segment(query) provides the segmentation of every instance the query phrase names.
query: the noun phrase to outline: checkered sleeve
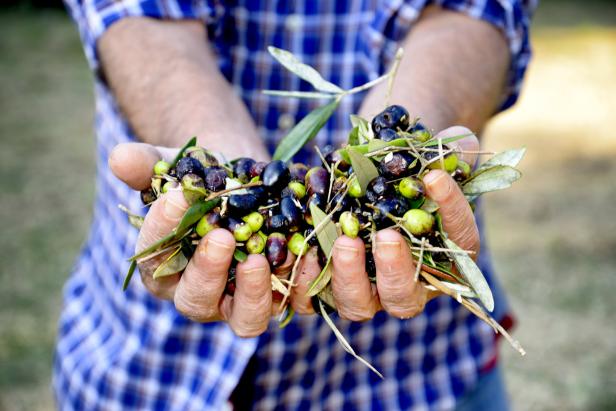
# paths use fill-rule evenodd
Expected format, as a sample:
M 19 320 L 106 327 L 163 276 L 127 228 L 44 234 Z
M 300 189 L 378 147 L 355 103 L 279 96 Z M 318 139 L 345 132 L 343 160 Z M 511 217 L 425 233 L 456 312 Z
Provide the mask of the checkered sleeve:
M 500 30 L 507 40 L 511 57 L 507 81 L 500 106 L 499 111 L 507 109 L 514 104 L 519 95 L 524 75 L 530 59 L 531 53 L 529 38 L 529 28 L 531 18 L 539 0 L 427 0 L 423 6 L 435 4 L 443 8 L 463 13 L 473 18 L 483 20 L 492 24 Z M 395 50 L 391 49 L 405 36 L 413 22 L 418 18 L 422 7 L 418 7 L 418 2 L 423 4 L 424 0 L 406 0 L 402 3 L 398 0 L 393 0 L 379 12 L 382 16 L 377 16 L 376 24 L 381 26 L 376 29 L 383 34 L 382 43 L 391 50 L 384 49 L 385 53 L 392 55 Z
M 64 0 L 68 10 L 78 27 L 88 62 L 96 74 L 99 69 L 99 62 L 96 45 L 99 38 L 115 23 L 126 17 L 148 17 L 158 19 L 168 19 L 172 20 L 191 19 L 201 20 L 211 27 L 219 17 L 220 7 L 215 0 Z

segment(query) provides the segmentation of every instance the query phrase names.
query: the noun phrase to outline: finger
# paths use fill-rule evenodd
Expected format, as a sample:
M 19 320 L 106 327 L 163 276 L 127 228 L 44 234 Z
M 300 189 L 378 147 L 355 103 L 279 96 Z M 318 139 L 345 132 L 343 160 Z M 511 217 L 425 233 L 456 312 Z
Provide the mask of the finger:
M 179 149 L 171 148 L 155 147 L 149 144 L 141 143 L 122 143 L 114 147 L 109 157 L 109 165 L 114 175 L 135 190 L 143 190 L 150 186 L 153 173 L 153 168 L 157 161 L 163 159 L 166 161 L 171 161 L 177 153 Z
M 271 314 L 272 307 L 271 276 L 269 265 L 267 259 L 261 255 L 253 254 L 255 255 L 249 255 L 245 262 L 238 264 L 236 275 L 236 288 L 233 300 L 233 306 L 229 320 L 229 324 L 237 336 L 248 338 L 249 337 L 255 337 L 263 333 L 267 328 Z
M 441 170 L 431 170 L 423 179 L 425 186 L 427 195 L 439 204 L 439 213 L 442 218 L 443 227 L 450 239 L 463 249 L 472 251 L 476 254 L 470 255 L 475 259 L 480 248 L 479 233 L 471 207 L 456 182 L 445 172 Z
M 289 276 L 295 263 L 296 257 L 292 252 L 288 251 L 287 256 L 284 263 L 274 269 L 273 273 L 280 279 L 287 279 Z
M 137 240 L 136 251 L 139 252 L 170 233 L 178 224 L 188 207 L 188 205 L 181 191 L 170 191 L 163 195 L 152 204 L 145 218 Z M 172 250 L 155 257 L 139 262 L 139 268 L 142 280 L 147 289 L 157 297 L 165 299 L 173 299 L 174 290 L 179 278 L 178 274 L 154 279 L 152 275 L 156 268 L 169 256 Z
M 435 137 L 440 138 L 445 138 L 463 135 L 468 135 L 468 136 L 447 144 L 451 148 L 457 151 L 458 158 L 464 161 L 473 167 L 477 159 L 477 151 L 479 150 L 480 146 L 477 136 L 467 128 L 462 126 L 453 126 L 441 131 L 442 132 L 437 133 Z
M 428 290 L 415 280 L 415 273 L 416 267 L 409 248 L 404 239 L 399 233 L 391 229 L 386 229 L 376 233 L 374 255 L 376 267 L 377 286 L 380 303 L 390 315 L 400 318 L 409 318 L 421 313 L 427 301 Z
M 312 283 L 317 277 L 321 271 L 316 247 L 312 247 L 303 258 L 298 269 L 298 274 L 296 280 L 295 279 L 296 286 L 292 287 L 290 299 L 292 306 L 296 313 L 301 314 L 312 314 L 315 312 L 311 302 L 311 297 L 306 295 Z
M 346 236 L 341 236 L 335 241 L 332 262 L 334 271 L 332 277 L 332 285 L 336 306 L 341 317 L 354 321 L 364 321 L 372 318 L 379 308 L 376 291 L 370 284 L 365 268 L 365 246 L 360 238 L 352 239 Z
M 194 254 L 184 272 L 175 292 L 174 302 L 177 310 L 186 317 L 199 322 L 206 322 L 221 319 L 219 305 L 227 280 L 227 278 L 235 247 L 235 241 L 232 234 L 228 231 L 223 229 L 215 229 L 209 233 L 200 241 Z

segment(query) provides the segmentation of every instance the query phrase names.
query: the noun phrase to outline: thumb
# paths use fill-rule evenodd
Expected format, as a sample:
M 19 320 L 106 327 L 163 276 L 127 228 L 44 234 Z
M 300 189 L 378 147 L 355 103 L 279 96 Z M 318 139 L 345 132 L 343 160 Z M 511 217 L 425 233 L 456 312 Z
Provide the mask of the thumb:
M 122 143 L 113 148 L 108 160 L 109 165 L 114 175 L 125 183 L 134 190 L 143 190 L 150 186 L 153 173 L 153 168 L 157 161 L 164 159 L 170 162 L 178 151 L 177 149 L 157 147 L 143 143 Z

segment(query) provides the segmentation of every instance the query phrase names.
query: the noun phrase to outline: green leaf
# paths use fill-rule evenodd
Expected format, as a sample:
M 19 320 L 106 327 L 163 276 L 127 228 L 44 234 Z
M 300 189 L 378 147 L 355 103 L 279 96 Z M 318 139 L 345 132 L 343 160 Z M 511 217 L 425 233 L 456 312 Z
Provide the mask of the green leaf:
M 193 136 L 180 150 L 174 159 L 171 164 L 171 167 L 175 167 L 176 163 L 182 158 L 185 151 L 189 148 L 196 145 L 197 141 L 197 137 Z
M 445 145 L 456 141 L 473 135 L 473 133 L 466 133 L 468 134 L 459 135 L 441 139 L 442 144 Z M 433 138 L 429 140 L 422 144 L 419 144 L 419 146 L 427 147 L 440 145 L 439 144 L 439 139 L 434 137 Z
M 320 273 L 311 284 L 306 294 L 306 295 L 311 297 L 316 295 L 320 293 L 329 283 L 331 279 L 332 275 L 332 271 L 329 267 L 331 262 L 332 256 L 330 255 L 327 260 L 326 264 Z
M 526 148 L 520 148 L 518 149 L 512 149 L 504 151 L 495 155 L 491 158 L 479 166 L 473 174 L 473 176 L 480 174 L 483 172 L 496 166 L 503 166 L 516 167 L 519 163 L 523 157 L 526 151 Z
M 313 203 L 310 203 L 310 210 L 315 230 L 318 228 L 316 235 L 322 250 L 327 256 L 331 255 L 334 243 L 338 236 L 337 230 L 335 224 L 332 222 L 330 217 L 326 214 L 317 206 Z
M 463 184 L 463 193 L 466 195 L 476 196 L 488 192 L 504 189 L 509 187 L 517 180 L 521 177 L 521 173 L 514 168 L 507 166 L 494 166 L 473 177 L 472 177 Z
M 312 84 L 315 89 L 330 93 L 340 93 L 344 91 L 339 87 L 330 82 L 326 81 L 313 67 L 303 63 L 296 57 L 292 53 L 288 51 L 271 46 L 269 46 L 268 50 L 271 55 L 286 68 L 304 80 Z
M 132 261 L 129 267 L 129 269 L 126 275 L 123 284 L 122 289 L 124 292 L 127 288 L 134 273 L 137 266 L 137 265 L 136 261 Z
M 492 293 L 486 280 L 481 271 L 476 264 L 467 253 L 461 253 L 458 252 L 454 253 L 447 253 L 453 260 L 460 273 L 467 281 L 470 287 L 475 293 L 488 311 L 492 312 L 494 308 L 494 301 Z M 446 247 L 452 250 L 458 251 L 462 250 L 457 244 L 446 237 L 445 242 Z
M 389 143 L 385 141 L 378 139 L 373 139 L 368 142 L 368 152 L 374 152 L 389 146 Z
M 166 260 L 157 267 L 153 274 L 153 278 L 155 279 L 175 274 L 180 272 L 184 270 L 188 263 L 188 259 L 181 250 L 181 247 L 178 247 Z
M 284 328 L 290 323 L 293 318 L 295 313 L 294 309 L 290 306 L 289 306 L 286 311 L 285 317 L 283 319 L 280 323 L 279 326 L 280 329 Z
M 247 258 L 247 254 L 241 250 L 237 248 L 236 248 L 233 255 L 234 259 L 239 262 L 245 262 Z
M 334 100 L 329 103 L 314 110 L 302 119 L 282 140 L 279 144 L 273 156 L 273 160 L 289 161 L 306 143 L 316 136 L 318 132 L 332 115 L 339 102 L 338 100 Z
M 361 144 L 370 141 L 374 139 L 374 135 L 369 121 L 359 116 L 355 115 L 350 115 L 350 121 L 353 127 L 358 127 L 358 142 L 355 144 Z
M 361 195 L 364 195 L 366 193 L 366 189 L 371 180 L 379 176 L 378 171 L 376 167 L 371 160 L 367 158 L 360 154 L 352 148 L 347 151 L 348 152 L 353 169 L 360 186 L 361 190 Z
M 315 92 L 290 91 L 276 90 L 263 90 L 262 93 L 266 95 L 271 95 L 275 96 L 295 98 L 312 99 L 320 99 L 325 98 L 329 99 L 333 96 L 330 94 Z
M 359 127 L 355 126 L 355 128 L 354 126 L 349 134 L 349 135 L 347 143 L 349 145 L 355 145 L 359 144 L 359 134 L 358 136 L 359 131 Z

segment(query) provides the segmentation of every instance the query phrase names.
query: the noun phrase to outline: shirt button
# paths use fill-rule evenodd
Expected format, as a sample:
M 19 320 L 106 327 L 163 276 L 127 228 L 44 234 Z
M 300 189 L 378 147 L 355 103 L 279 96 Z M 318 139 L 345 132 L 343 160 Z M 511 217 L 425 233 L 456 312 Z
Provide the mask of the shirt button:
M 294 124 L 295 123 L 294 118 L 295 117 L 291 115 L 286 113 L 285 114 L 281 114 L 278 119 L 278 128 L 281 130 L 287 130 L 291 128 Z
M 288 16 L 285 21 L 285 26 L 289 31 L 293 32 L 297 31 L 302 28 L 301 27 L 303 22 L 303 18 L 302 16 L 297 14 L 293 14 Z

